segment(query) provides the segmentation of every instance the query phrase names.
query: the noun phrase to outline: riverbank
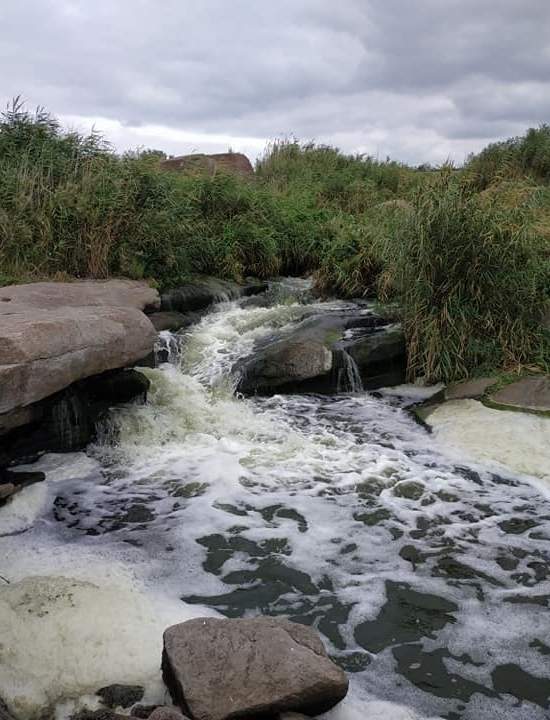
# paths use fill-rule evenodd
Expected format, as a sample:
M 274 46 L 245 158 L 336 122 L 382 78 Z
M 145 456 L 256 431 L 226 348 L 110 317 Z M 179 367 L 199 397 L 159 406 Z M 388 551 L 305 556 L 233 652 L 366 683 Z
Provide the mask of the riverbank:
M 350 675 L 351 695 L 328 717 L 432 717 L 453 713 L 465 719 L 517 718 L 518 706 L 527 720 L 543 719 L 548 698 L 545 658 L 545 606 L 550 566 L 544 543 L 550 535 L 548 494 L 535 479 L 454 451 L 412 419 L 406 389 L 395 393 L 287 394 L 235 397 L 232 370 L 282 339 L 292 339 L 311 318 L 373 317 L 374 307 L 311 298 L 303 281 L 274 283 L 266 295 L 219 303 L 180 335 L 162 330 L 157 348 L 159 367 L 138 369 L 150 383 L 147 403 L 131 403 L 112 409 L 95 442 L 85 452 L 46 455 L 26 469 L 44 473 L 44 480 L 25 488 L 0 510 L 1 575 L 15 585 L 43 578 L 48 587 L 30 625 L 25 620 L 25 604 L 18 606 L 21 622 L 8 622 L 1 635 L 9 640 L 10 661 L 0 673 L 0 697 L 25 706 L 24 718 L 57 705 L 58 715 L 68 716 L 100 687 L 118 682 L 144 685 L 146 703 L 165 703 L 159 668 L 162 629 L 191 617 L 281 616 L 319 629 L 331 657 Z M 65 606 L 55 601 L 67 580 L 85 583 Z M 386 332 L 362 325 L 367 337 Z

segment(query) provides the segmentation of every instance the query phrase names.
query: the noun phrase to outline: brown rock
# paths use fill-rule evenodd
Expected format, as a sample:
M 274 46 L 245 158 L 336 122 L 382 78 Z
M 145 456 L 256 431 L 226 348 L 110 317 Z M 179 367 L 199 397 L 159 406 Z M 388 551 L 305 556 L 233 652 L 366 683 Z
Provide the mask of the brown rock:
M 169 628 L 164 632 L 163 675 L 174 701 L 196 720 L 220 720 L 244 718 L 289 711 L 304 712 L 311 715 L 327 711 L 345 697 L 348 687 L 347 677 L 327 656 L 319 635 L 312 628 L 275 618 L 261 617 L 253 619 L 233 619 L 199 618 Z
M 0 485 L 0 504 L 4 503 L 7 499 L 13 495 L 18 489 L 13 483 L 4 483 Z
M 222 153 L 209 155 L 197 153 L 198 154 L 185 155 L 167 159 L 161 162 L 162 169 L 182 172 L 204 174 L 212 176 L 221 171 L 244 177 L 251 176 L 254 174 L 254 170 L 248 158 L 243 153 Z

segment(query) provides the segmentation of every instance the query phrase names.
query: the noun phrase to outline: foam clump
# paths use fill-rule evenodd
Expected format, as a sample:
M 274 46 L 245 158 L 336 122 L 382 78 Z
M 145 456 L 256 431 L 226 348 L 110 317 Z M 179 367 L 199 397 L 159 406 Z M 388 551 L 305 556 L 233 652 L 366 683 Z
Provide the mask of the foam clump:
M 53 705 L 60 700 L 95 692 L 100 686 L 115 682 L 128 683 L 150 683 L 158 680 L 162 635 L 166 620 L 155 611 L 149 600 L 130 584 L 101 587 L 91 582 L 60 576 L 33 576 L 0 588 L 0 696 L 4 698 L 18 717 L 32 717 L 42 708 Z

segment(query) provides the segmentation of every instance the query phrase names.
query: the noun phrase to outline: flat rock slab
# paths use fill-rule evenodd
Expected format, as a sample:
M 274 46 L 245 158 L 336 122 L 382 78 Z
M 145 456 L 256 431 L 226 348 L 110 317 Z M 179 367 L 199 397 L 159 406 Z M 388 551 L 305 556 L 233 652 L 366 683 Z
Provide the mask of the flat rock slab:
M 0 314 L 8 314 L 14 311 L 15 307 L 32 307 L 42 309 L 54 309 L 67 306 L 88 307 L 93 306 L 129 307 L 148 312 L 160 309 L 160 297 L 158 291 L 150 287 L 146 282 L 123 279 L 113 280 L 81 280 L 68 283 L 44 282 L 0 287 Z
M 12 314 L 3 314 L 0 326 L 0 414 L 33 403 L 57 392 L 78 380 L 113 369 L 128 366 L 145 358 L 153 349 L 156 333 L 148 318 L 139 310 L 131 307 L 60 307 L 56 309 L 21 308 Z
M 445 399 L 449 400 L 470 399 L 477 399 L 483 396 L 487 389 L 496 382 L 496 378 L 492 377 L 482 377 L 451 384 L 445 390 Z
M 505 406 L 513 409 L 544 412 L 550 412 L 550 376 L 546 375 L 544 376 L 529 376 L 506 386 L 490 397 L 490 402 L 500 406 Z
M 344 672 L 328 658 L 320 637 L 312 628 L 277 618 L 261 617 L 253 619 L 233 619 L 199 618 L 168 628 L 164 633 L 163 676 L 174 701 L 195 720 L 234 720 L 289 711 L 303 712 L 312 715 L 327 711 L 345 697 L 349 684 Z

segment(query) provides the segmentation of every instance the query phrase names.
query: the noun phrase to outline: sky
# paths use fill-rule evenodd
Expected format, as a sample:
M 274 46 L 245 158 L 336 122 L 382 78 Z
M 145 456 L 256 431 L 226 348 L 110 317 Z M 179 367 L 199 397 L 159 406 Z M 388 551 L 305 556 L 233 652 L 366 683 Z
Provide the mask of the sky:
M 450 159 L 458 163 L 490 142 L 523 133 L 528 128 L 550 120 L 550 0 L 21 0 L 0 2 L 0 107 L 19 94 L 31 109 L 41 105 L 57 116 L 66 127 L 86 131 L 95 126 L 120 150 L 149 146 L 175 155 L 197 152 L 241 151 L 256 159 L 269 141 L 283 136 L 335 145 L 344 151 L 409 162 L 438 164 Z

